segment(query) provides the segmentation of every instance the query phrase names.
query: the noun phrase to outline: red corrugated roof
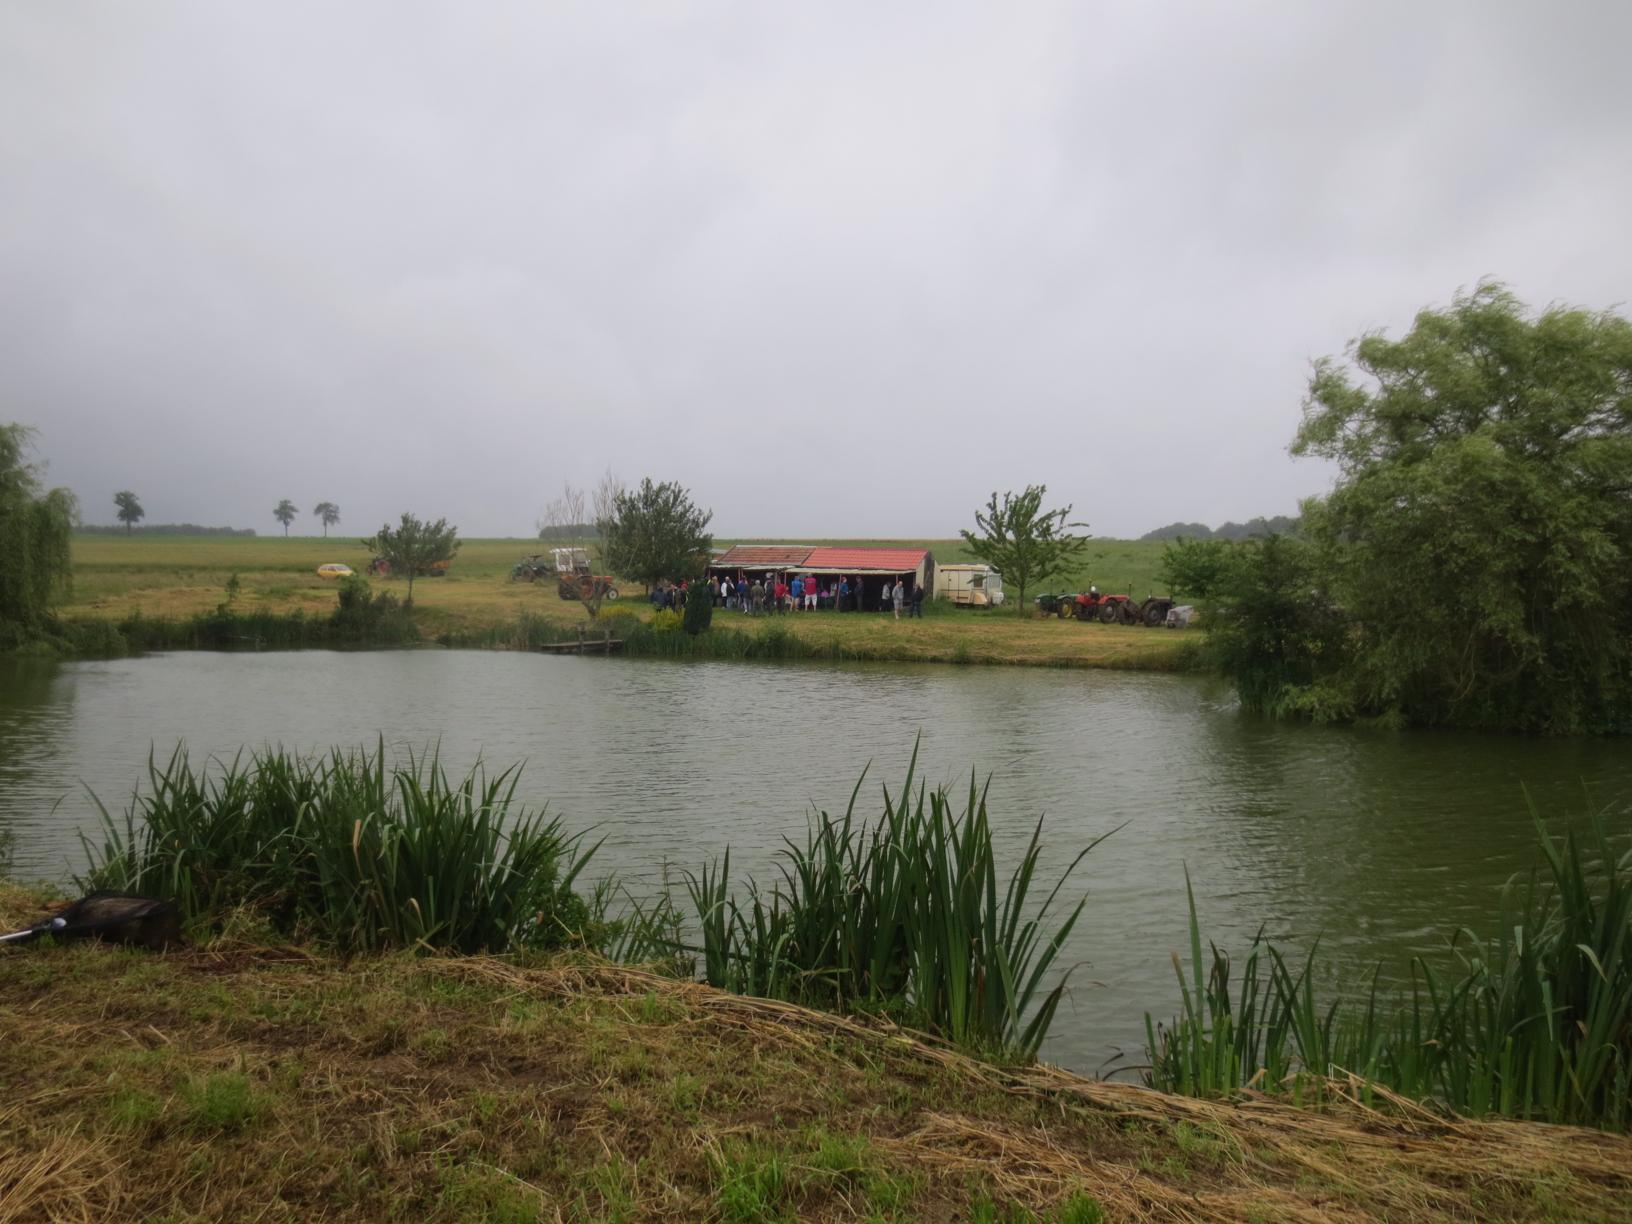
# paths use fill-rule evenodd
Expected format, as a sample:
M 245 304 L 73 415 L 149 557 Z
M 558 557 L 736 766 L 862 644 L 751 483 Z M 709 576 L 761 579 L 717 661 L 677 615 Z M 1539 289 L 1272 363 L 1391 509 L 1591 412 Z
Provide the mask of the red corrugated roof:
M 809 546 L 751 546 L 739 545 L 732 548 L 710 563 L 715 566 L 735 567 L 794 566 L 803 564 L 812 550 Z
M 928 554 L 927 550 L 876 548 L 817 548 L 811 550 L 803 563 L 803 568 L 831 570 L 880 570 L 898 573 L 906 573 L 916 570 Z

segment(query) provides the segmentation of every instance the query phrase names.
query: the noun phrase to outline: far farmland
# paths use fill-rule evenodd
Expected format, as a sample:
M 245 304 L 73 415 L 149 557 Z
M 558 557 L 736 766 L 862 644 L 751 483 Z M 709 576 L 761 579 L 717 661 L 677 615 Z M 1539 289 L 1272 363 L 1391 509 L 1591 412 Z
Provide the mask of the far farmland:
M 357 537 L 249 537 L 81 534 L 73 538 L 73 589 L 59 610 L 71 619 L 184 618 L 212 611 L 226 599 L 228 584 L 235 576 L 234 608 L 244 611 L 327 613 L 334 607 L 336 584 L 317 575 L 318 566 L 338 562 L 364 573 L 371 554 Z M 908 625 L 870 614 L 804 613 L 781 618 L 801 637 L 835 637 L 874 656 L 886 635 L 902 638 L 889 652 L 895 657 L 1088 666 L 1170 667 L 1184 634 L 1033 619 L 1017 606 L 1011 589 L 1011 606 L 998 613 L 931 607 L 925 621 Z M 476 635 L 530 616 L 569 626 L 587 622 L 581 605 L 558 597 L 554 584 L 510 581 L 511 568 L 523 557 L 551 547 L 535 538 L 465 539 L 446 577 L 419 580 L 414 587 L 415 616 L 427 638 Z M 1157 590 L 1156 574 L 1164 545 L 1156 541 L 1093 540 L 1077 570 L 1046 585 L 1047 590 L 1084 590 L 1089 584 L 1142 597 Z M 776 541 L 723 539 L 716 544 L 761 543 L 928 548 L 939 564 L 976 560 L 961 539 Z M 616 610 L 648 614 L 639 584 L 623 584 Z M 375 589 L 405 593 L 406 582 L 375 579 Z

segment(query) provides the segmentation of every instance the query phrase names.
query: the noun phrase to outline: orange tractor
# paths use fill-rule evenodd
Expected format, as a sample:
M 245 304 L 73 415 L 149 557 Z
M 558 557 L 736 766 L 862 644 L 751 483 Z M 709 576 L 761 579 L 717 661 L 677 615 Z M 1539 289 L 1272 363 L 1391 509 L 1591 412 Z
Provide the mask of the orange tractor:
M 592 574 L 587 550 L 579 548 L 557 548 L 552 551 L 557 579 L 559 597 L 564 600 L 578 600 L 590 602 L 600 599 L 617 601 L 619 593 L 611 576 Z

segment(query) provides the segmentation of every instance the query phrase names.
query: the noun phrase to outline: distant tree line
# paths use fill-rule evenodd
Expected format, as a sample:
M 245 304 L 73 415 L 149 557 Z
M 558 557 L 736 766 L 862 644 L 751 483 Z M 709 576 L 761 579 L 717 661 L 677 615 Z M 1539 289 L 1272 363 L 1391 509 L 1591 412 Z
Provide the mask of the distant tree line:
M 1180 539 L 1201 540 L 1235 540 L 1263 538 L 1273 535 L 1296 535 L 1300 529 L 1300 519 L 1293 516 L 1278 515 L 1267 518 L 1256 517 L 1243 523 L 1229 521 L 1214 529 L 1202 523 L 1175 522 L 1150 531 L 1138 538 L 1143 541 L 1159 541 Z
M 594 523 L 586 522 L 575 522 L 563 524 L 541 523 L 538 528 L 538 536 L 541 541 L 579 541 L 598 538 L 599 533 Z
M 192 524 L 159 524 L 129 527 L 124 526 L 81 524 L 74 529 L 77 534 L 98 535 L 122 535 L 139 533 L 158 536 L 175 535 L 231 537 L 254 537 L 258 533 L 253 529 L 241 529 L 224 526 L 208 527 Z

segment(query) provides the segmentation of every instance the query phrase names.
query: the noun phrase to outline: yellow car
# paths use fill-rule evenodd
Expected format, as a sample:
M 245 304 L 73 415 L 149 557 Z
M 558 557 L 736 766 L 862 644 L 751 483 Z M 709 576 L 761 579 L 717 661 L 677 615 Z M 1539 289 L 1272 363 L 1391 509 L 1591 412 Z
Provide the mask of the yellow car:
M 338 578 L 353 575 L 353 570 L 348 565 L 337 563 L 327 563 L 318 567 L 315 573 L 324 578 Z

